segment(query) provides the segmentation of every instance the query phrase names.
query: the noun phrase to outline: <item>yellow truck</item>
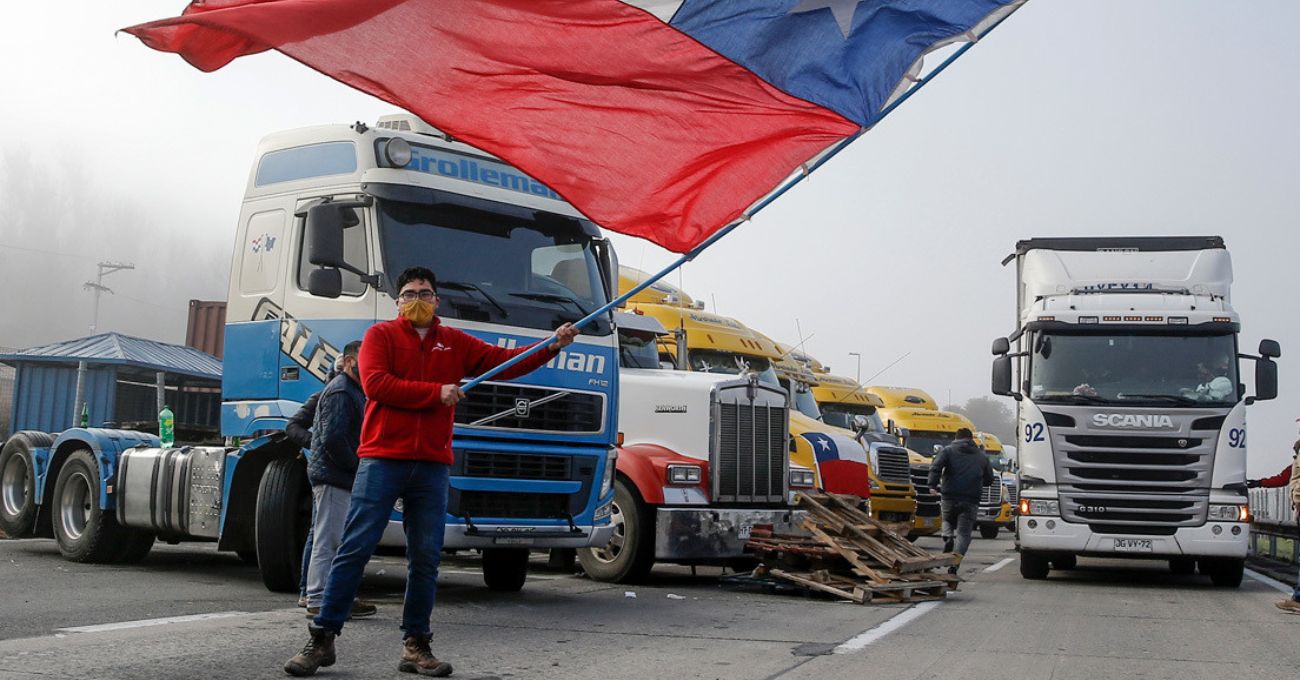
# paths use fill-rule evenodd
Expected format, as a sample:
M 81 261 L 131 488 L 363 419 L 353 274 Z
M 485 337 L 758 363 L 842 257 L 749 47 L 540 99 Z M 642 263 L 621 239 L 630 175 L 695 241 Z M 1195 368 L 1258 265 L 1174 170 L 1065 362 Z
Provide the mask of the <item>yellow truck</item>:
M 668 284 L 658 284 L 651 295 L 638 295 L 629 301 L 628 312 L 654 317 L 670 333 L 658 340 L 660 362 L 682 370 L 727 374 L 739 374 L 750 370 L 770 385 L 782 384 L 774 365 L 783 358 L 774 342 L 735 319 L 707 312 L 685 293 Z M 832 427 L 820 422 L 815 400 L 799 380 L 787 385 L 791 400 L 789 423 L 791 464 L 814 470 L 816 487 L 825 491 L 868 497 L 870 493 L 867 452 L 852 432 Z M 643 279 L 645 273 L 624 266 L 620 272 L 620 288 L 625 291 Z
M 810 373 L 812 380 L 811 391 L 821 412 L 823 423 L 858 432 L 869 453 L 871 498 L 871 513 L 878 521 L 908 524 L 914 534 L 919 511 L 917 495 L 914 489 L 909 452 L 887 431 L 877 411 L 884 403 L 879 397 L 868 393 L 855 380 L 825 373 L 817 374 Z M 937 522 L 926 521 L 926 525 L 933 524 L 933 532 L 938 530 Z M 937 503 L 933 515 L 937 517 Z
M 1014 531 L 1015 517 L 1015 508 L 1018 501 L 1018 487 L 1014 473 L 1009 469 L 1009 462 L 1005 456 L 1003 446 L 999 438 L 990 433 L 976 432 L 975 440 L 984 450 L 990 461 L 998 478 L 998 482 L 985 488 L 981 497 L 980 509 L 977 522 L 981 536 L 986 539 L 991 539 L 996 537 L 1000 529 L 1005 528 L 1010 531 Z

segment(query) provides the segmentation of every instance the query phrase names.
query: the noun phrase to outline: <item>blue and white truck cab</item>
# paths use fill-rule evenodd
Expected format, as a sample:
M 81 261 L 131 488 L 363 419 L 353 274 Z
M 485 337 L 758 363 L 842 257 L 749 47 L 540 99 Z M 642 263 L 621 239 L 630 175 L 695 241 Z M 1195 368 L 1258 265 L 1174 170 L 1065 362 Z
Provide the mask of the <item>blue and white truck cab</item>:
M 323 126 L 271 134 L 260 142 L 237 226 L 227 309 L 221 428 L 229 446 L 159 449 L 157 437 L 142 433 L 88 429 L 65 432 L 54 441 L 28 435 L 14 446 L 26 450 L 34 488 L 29 497 L 68 557 L 88 561 L 120 561 L 128 550 L 105 548 L 96 533 L 107 542 L 206 539 L 258 561 L 268 588 L 295 590 L 311 497 L 301 454 L 279 434 L 289 417 L 323 384 L 338 353 L 377 321 L 395 317 L 394 280 L 408 266 L 427 266 L 438 275 L 441 321 L 504 348 L 530 344 L 607 303 L 617 288 L 617 257 L 599 229 L 553 191 L 503 161 L 450 138 L 411 115 L 385 116 L 377 125 Z M 529 549 L 582 548 L 609 542 L 617 418 L 618 344 L 611 317 L 605 315 L 585 326 L 577 340 L 541 369 L 516 380 L 488 380 L 457 405 L 445 548 L 483 551 L 485 581 L 493 588 L 512 590 L 523 586 Z M 384 542 L 402 543 L 400 502 Z M 63 481 L 72 453 L 81 451 L 73 478 Z M 70 502 L 87 506 L 75 512 L 63 507 Z

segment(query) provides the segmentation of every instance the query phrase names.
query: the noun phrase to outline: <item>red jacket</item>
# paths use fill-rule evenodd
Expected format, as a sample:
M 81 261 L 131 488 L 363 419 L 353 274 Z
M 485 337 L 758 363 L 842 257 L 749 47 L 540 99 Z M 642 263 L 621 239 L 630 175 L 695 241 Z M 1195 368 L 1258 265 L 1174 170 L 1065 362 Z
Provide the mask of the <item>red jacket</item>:
M 410 460 L 429 460 L 449 464 L 453 462 L 452 435 L 454 408 L 443 406 L 440 400 L 441 386 L 455 384 L 467 376 L 475 376 L 525 351 L 527 347 L 510 350 L 491 345 L 459 330 L 441 325 L 436 316 L 423 341 L 409 320 L 401 318 L 376 324 L 366 332 L 359 355 L 359 369 L 367 401 L 358 456 Z M 544 350 L 499 375 L 500 379 L 516 378 L 535 370 L 554 358 L 554 353 Z
M 1292 470 L 1292 466 L 1288 465 L 1284 470 L 1276 475 L 1260 479 L 1260 487 L 1267 488 L 1284 487 L 1289 485 Z

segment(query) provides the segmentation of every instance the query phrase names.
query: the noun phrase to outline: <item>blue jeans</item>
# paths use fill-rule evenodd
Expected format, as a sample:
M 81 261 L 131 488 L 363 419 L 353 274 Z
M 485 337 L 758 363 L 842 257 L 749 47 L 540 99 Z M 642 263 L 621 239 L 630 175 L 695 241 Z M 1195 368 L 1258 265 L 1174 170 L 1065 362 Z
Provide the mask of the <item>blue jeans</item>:
M 408 574 L 401 628 L 405 637 L 428 635 L 444 536 L 449 478 L 449 465 L 428 461 L 409 461 L 362 457 L 357 471 L 342 540 L 327 577 L 320 614 L 313 620 L 316 626 L 339 634 L 349 615 L 367 563 L 381 539 L 398 497 L 403 500 L 403 524 L 407 545 Z
M 1300 602 L 1300 574 L 1298 574 L 1297 579 L 1297 583 L 1293 590 L 1292 599 L 1293 601 Z M 1297 523 L 1299 529 L 1300 527 L 1300 516 L 1297 516 Z
M 314 532 L 312 526 L 309 526 L 305 541 L 304 550 L 301 563 L 302 567 L 301 572 L 299 593 L 301 598 L 306 596 L 308 571 L 314 540 Z M 314 524 L 315 519 L 313 510 L 312 524 Z
M 954 551 L 963 556 L 966 554 L 972 539 L 972 532 L 977 522 L 977 515 L 979 511 L 978 501 L 973 502 L 963 499 L 955 499 L 943 498 L 941 502 L 941 512 L 942 524 L 941 535 L 946 544 L 952 542 Z

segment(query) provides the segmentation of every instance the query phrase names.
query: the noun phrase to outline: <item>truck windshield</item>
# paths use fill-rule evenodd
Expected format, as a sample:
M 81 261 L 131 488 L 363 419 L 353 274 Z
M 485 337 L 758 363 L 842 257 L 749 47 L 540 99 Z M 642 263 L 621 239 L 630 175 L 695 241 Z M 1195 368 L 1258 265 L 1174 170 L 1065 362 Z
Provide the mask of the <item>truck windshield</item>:
M 868 432 L 885 432 L 885 427 L 874 407 L 860 404 L 851 404 L 829 402 L 820 404 L 823 422 L 846 429 L 853 429 L 853 416 L 862 415 L 868 419 Z
M 927 456 L 933 456 L 942 448 L 947 446 L 955 440 L 955 433 L 947 432 L 910 430 L 905 444 L 908 448 Z
M 507 214 L 447 204 L 431 205 L 378 200 L 379 229 L 385 269 L 392 285 L 401 271 L 412 266 L 427 266 L 439 279 L 440 316 L 471 321 L 492 322 L 550 331 L 564 322 L 575 321 L 607 302 L 592 237 L 584 231 L 578 221 L 534 212 L 532 218 L 517 210 Z M 583 335 L 608 335 L 613 327 L 607 315 L 582 328 Z
M 1095 334 L 1040 333 L 1033 338 L 1030 368 L 1030 397 L 1035 401 L 1064 403 L 1201 405 L 1230 406 L 1239 401 L 1235 336 L 1230 334 L 1191 336 L 1140 334 L 1101 335 Z
M 626 368 L 651 369 L 657 369 L 661 368 L 659 355 L 657 347 L 656 336 L 646 333 L 631 333 L 619 332 L 619 346 L 620 366 Z
M 794 400 L 794 405 L 799 412 L 811 418 L 820 420 L 822 417 L 822 413 L 810 387 L 803 383 L 796 382 L 793 384 Z

